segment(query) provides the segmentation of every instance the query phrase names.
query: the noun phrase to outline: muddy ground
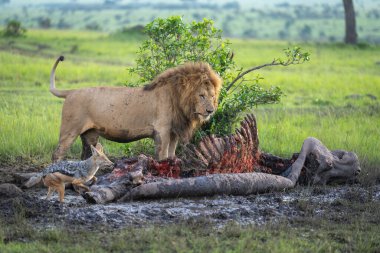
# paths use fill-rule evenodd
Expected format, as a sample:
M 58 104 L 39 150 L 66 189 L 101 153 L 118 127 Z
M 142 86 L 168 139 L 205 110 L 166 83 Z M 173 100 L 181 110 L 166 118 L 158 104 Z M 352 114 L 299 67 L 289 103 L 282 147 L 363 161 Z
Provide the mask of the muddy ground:
M 228 222 L 233 221 L 243 225 L 252 224 L 262 225 L 268 223 L 276 223 L 286 220 L 292 222 L 307 216 L 320 217 L 330 216 L 339 217 L 341 212 L 343 217 L 345 212 L 351 211 L 344 207 L 344 202 L 355 200 L 364 203 L 370 201 L 380 203 L 380 186 L 365 188 L 358 186 L 334 186 L 336 187 L 313 188 L 301 187 L 288 192 L 246 196 L 219 196 L 204 198 L 185 198 L 145 201 L 138 201 L 126 203 L 115 203 L 103 205 L 97 205 L 87 204 L 83 198 L 71 190 L 67 190 L 66 202 L 62 205 L 56 200 L 56 196 L 49 200 L 45 200 L 46 189 L 39 188 L 25 191 L 21 196 L 10 198 L 0 198 L 0 216 L 9 221 L 22 213 L 29 222 L 37 227 L 65 227 L 69 226 L 95 228 L 100 226 L 114 229 L 130 226 L 140 226 L 154 224 L 167 224 L 190 220 L 195 221 L 202 221 L 206 220 L 218 226 L 222 226 Z
M 184 198 L 138 201 L 123 203 L 114 203 L 103 205 L 95 204 L 89 204 L 79 195 L 71 189 L 66 190 L 65 204 L 59 203 L 56 192 L 50 200 L 45 200 L 47 189 L 39 187 L 26 190 L 16 196 L 0 196 L 0 216 L 3 221 L 9 222 L 22 216 L 33 226 L 42 228 L 53 227 L 80 227 L 96 229 L 98 227 L 116 229 L 132 226 L 142 226 L 154 224 L 167 224 L 185 221 L 208 221 L 218 226 L 222 226 L 232 221 L 242 225 L 254 224 L 259 225 L 287 221 L 292 223 L 307 216 L 315 218 L 322 217 L 336 221 L 340 219 L 344 222 L 352 211 L 353 217 L 360 214 L 360 209 L 357 214 L 352 209 L 351 204 L 359 205 L 371 203 L 380 208 L 380 185 L 365 187 L 358 184 L 354 185 L 347 185 L 315 187 L 299 186 L 292 190 L 285 192 L 277 192 L 259 195 L 241 196 L 221 196 L 198 198 Z M 0 171 L 2 175 L 0 183 L 8 182 L 16 183 L 3 167 Z M 378 215 L 374 214 L 374 222 L 378 222 Z

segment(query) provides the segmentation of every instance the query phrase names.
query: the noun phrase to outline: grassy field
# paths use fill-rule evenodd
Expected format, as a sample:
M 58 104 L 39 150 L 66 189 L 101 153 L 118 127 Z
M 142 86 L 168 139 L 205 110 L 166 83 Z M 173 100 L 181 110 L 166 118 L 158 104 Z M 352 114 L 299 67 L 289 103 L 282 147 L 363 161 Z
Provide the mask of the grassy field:
M 210 228 L 210 224 L 192 225 L 186 224 L 180 224 L 190 229 L 184 229 L 177 225 L 173 225 L 165 227 L 132 228 L 128 230 L 104 233 L 81 231 L 57 230 L 38 231 L 31 230 L 26 238 L 33 241 L 28 243 L 13 241 L 3 245 L 0 239 L 0 251 L 4 253 L 51 252 L 169 252 L 269 252 L 277 253 L 286 252 L 292 253 L 297 252 L 377 252 L 380 246 L 376 234 L 380 232 L 375 226 L 369 227 L 358 224 L 338 226 L 328 226 L 329 233 L 321 233 L 318 227 L 314 230 L 299 228 L 290 228 L 284 225 L 276 226 L 253 227 L 243 228 L 233 224 L 218 231 Z
M 251 74 L 259 74 L 266 79 L 261 83 L 265 88 L 273 85 L 281 87 L 286 95 L 280 104 L 260 107 L 254 110 L 257 116 L 260 130 L 261 146 L 264 151 L 286 156 L 298 151 L 306 137 L 313 136 L 323 141 L 330 149 L 345 149 L 357 152 L 363 164 L 365 172 L 377 173 L 376 167 L 380 160 L 377 154 L 380 132 L 379 124 L 380 120 L 380 87 L 378 55 L 380 51 L 378 46 L 355 47 L 338 44 L 304 44 L 300 46 L 311 53 L 311 61 L 305 64 L 287 67 L 271 67 Z M 57 144 L 62 100 L 51 95 L 48 90 L 48 84 L 50 69 L 57 56 L 62 54 L 66 56 L 66 61 L 60 65 L 57 71 L 57 88 L 74 88 L 105 85 L 121 85 L 134 82 L 135 77 L 129 75 L 127 68 L 134 65 L 135 54 L 140 42 L 133 37 L 124 39 L 110 37 L 106 34 L 94 32 L 52 31 L 35 30 L 29 32 L 26 37 L 14 39 L 0 38 L 0 143 L 0 159 L 6 163 L 21 159 L 44 163 L 49 162 L 51 153 Z M 282 49 L 293 46 L 285 42 L 242 40 L 232 40 L 237 64 L 244 67 L 260 65 L 282 55 Z M 146 141 L 127 145 L 106 142 L 106 151 L 114 156 L 132 155 L 142 151 L 152 151 L 151 142 Z M 72 151 L 72 157 L 79 157 L 80 144 L 78 140 Z
M 371 185 L 380 179 L 380 158 L 378 154 L 380 138 L 380 105 L 379 46 L 347 46 L 340 44 L 301 44 L 300 46 L 311 53 L 311 61 L 302 65 L 286 67 L 273 67 L 254 72 L 265 78 L 262 83 L 263 87 L 280 86 L 286 95 L 280 104 L 259 107 L 254 109 L 259 125 L 260 146 L 264 151 L 283 156 L 288 156 L 300 150 L 303 140 L 310 135 L 318 138 L 331 149 L 345 149 L 357 152 L 362 165 L 361 183 Z M 92 32 L 29 30 L 26 37 L 14 39 L 0 38 L 0 156 L 1 166 L 17 166 L 21 164 L 45 164 L 50 162 L 51 155 L 58 141 L 61 108 L 63 101 L 48 92 L 50 70 L 57 56 L 65 54 L 66 60 L 57 69 L 57 87 L 61 89 L 106 85 L 122 85 L 133 82 L 137 78 L 128 74 L 127 68 L 133 64 L 140 41 L 133 36 L 122 40 L 118 37 L 111 37 L 104 33 Z M 220 230 L 211 229 L 207 224 L 184 224 L 162 227 L 136 228 L 109 233 L 102 230 L 95 232 L 56 230 L 38 231 L 21 219 L 0 229 L 0 252 L 71 252 L 77 250 L 85 252 L 120 252 L 129 247 L 133 251 L 168 252 L 253 252 L 376 252 L 379 248 L 379 229 L 376 216 L 378 204 L 371 202 L 343 203 L 352 213 L 317 221 L 311 217 L 294 224 L 258 227 L 242 227 L 232 225 Z M 282 55 L 282 49 L 293 46 L 285 42 L 232 39 L 237 64 L 246 68 L 269 62 Z M 152 143 L 146 140 L 129 144 L 119 144 L 102 140 L 107 153 L 114 157 L 125 155 L 129 156 L 144 152 L 152 152 Z M 81 147 L 78 139 L 71 150 L 70 157 L 78 159 Z

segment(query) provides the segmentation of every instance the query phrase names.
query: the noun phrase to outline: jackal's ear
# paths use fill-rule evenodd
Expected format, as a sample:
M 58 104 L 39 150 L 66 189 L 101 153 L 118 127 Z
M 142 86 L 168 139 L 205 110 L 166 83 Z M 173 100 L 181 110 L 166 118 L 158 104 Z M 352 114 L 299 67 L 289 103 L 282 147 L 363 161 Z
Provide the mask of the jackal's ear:
M 104 153 L 103 150 L 103 148 L 101 144 L 99 143 L 97 143 L 95 148 L 99 151 L 99 152 Z
M 91 148 L 92 155 L 97 155 L 101 153 L 92 145 L 90 146 Z

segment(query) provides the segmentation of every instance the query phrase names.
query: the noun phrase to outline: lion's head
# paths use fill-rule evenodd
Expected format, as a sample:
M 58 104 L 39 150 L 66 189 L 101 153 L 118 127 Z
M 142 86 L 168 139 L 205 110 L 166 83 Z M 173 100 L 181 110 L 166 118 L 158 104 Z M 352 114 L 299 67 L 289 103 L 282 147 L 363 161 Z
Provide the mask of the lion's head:
M 209 64 L 201 62 L 195 63 L 188 63 L 165 71 L 154 79 L 150 84 L 145 86 L 144 90 L 151 90 L 160 87 L 168 87 L 166 91 L 171 93 L 171 100 L 173 111 L 172 120 L 173 130 L 182 140 L 187 141 L 191 138 L 193 131 L 206 121 L 210 119 L 211 115 L 216 111 L 218 104 L 218 100 L 222 84 L 222 80 L 217 73 L 213 70 Z

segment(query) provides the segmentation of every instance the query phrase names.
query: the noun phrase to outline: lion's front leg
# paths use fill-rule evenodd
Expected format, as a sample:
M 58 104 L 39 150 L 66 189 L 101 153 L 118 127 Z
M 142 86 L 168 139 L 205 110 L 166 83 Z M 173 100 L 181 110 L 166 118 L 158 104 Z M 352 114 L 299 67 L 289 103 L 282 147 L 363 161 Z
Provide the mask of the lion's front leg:
M 178 142 L 179 139 L 177 135 L 173 134 L 171 134 L 171 135 L 168 151 L 168 157 L 171 158 L 175 158 L 175 153 Z
M 170 133 L 164 132 L 158 132 L 157 133 L 154 138 L 155 144 L 155 148 L 156 158 L 159 160 L 163 160 L 168 158 L 169 147 L 170 141 Z

